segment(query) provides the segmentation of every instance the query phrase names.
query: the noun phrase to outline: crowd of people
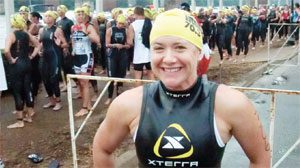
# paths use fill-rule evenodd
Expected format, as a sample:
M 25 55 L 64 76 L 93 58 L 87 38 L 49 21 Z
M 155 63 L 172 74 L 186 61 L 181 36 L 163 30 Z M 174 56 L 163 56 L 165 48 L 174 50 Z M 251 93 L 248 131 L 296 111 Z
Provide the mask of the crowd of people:
M 48 11 L 42 16 L 37 12 L 30 12 L 29 7 L 23 6 L 19 9 L 19 13 L 12 16 L 11 23 L 13 30 L 7 37 L 5 48 L 5 55 L 10 64 L 7 73 L 11 74 L 11 89 L 14 96 L 17 122 L 7 128 L 17 128 L 24 127 L 24 122 L 32 122 L 32 118 L 35 114 L 34 103 L 40 87 L 40 83 L 43 82 L 49 100 L 47 104 L 43 105 L 44 109 L 51 108 L 55 111 L 59 111 L 62 107 L 61 92 L 66 91 L 65 74 L 95 75 L 95 65 L 101 66 L 101 75 L 105 74 L 109 77 L 125 78 L 133 66 L 135 79 L 143 79 L 146 73 L 148 79 L 155 79 L 151 66 L 150 41 L 150 33 L 157 16 L 165 11 L 139 7 L 129 8 L 126 12 L 117 7 L 111 11 L 112 19 L 108 19 L 102 11 L 93 17 L 89 4 L 84 4 L 74 10 L 75 17 L 74 21 L 66 17 L 67 7 L 59 4 L 56 11 Z M 197 12 L 192 11 L 187 3 L 181 3 L 181 9 L 189 12 L 196 21 L 197 25 L 202 28 L 197 32 L 190 22 L 194 21 L 187 21 L 187 26 L 197 34 L 203 38 L 203 45 L 198 62 L 197 74 L 201 76 L 206 74 L 210 60 L 210 55 L 216 48 L 220 57 L 220 65 L 225 60 L 236 62 L 236 58 L 243 52 L 245 58 L 249 51 L 250 44 L 254 50 L 259 40 L 262 48 L 265 44 L 267 33 L 268 23 L 287 23 L 300 21 L 300 8 L 297 2 L 293 13 L 288 5 L 282 7 L 274 6 L 269 7 L 263 6 L 257 8 L 246 5 L 234 8 L 224 8 L 215 13 L 212 7 L 202 8 Z M 86 115 L 91 107 L 91 102 L 97 97 L 98 89 L 97 82 L 83 79 L 74 80 L 79 91 L 75 98 L 82 98 L 82 108 L 74 115 L 78 117 Z M 124 85 L 119 82 L 112 82 L 108 89 L 108 97 L 105 105 L 112 103 L 114 90 L 116 90 L 116 95 L 120 94 L 120 88 Z M 279 32 L 279 38 L 286 38 L 295 27 L 285 25 Z M 274 35 L 280 26 L 270 25 L 270 38 L 274 40 Z M 90 85 L 92 85 L 94 95 L 90 97 Z M 40 19 L 44 20 L 45 25 L 41 25 Z M 236 54 L 233 53 L 233 48 L 236 48 Z M 298 38 L 297 33 L 295 33 L 296 41 Z M 142 84 L 137 82 L 136 87 Z
M 245 95 L 224 85 L 220 85 L 207 81 L 205 77 L 210 59 L 210 55 L 216 48 L 220 57 L 220 65 L 226 60 L 236 62 L 242 51 L 244 59 L 249 52 L 249 48 L 255 49 L 258 42 L 262 48 L 266 43 L 266 38 L 270 38 L 272 43 L 278 33 L 278 40 L 288 37 L 294 30 L 298 31 L 295 26 L 284 25 L 280 26 L 268 23 L 300 23 L 300 6 L 297 2 L 293 12 L 289 6 L 270 6 L 250 7 L 246 5 L 233 8 L 224 8 L 216 12 L 211 7 L 203 8 L 196 12 L 191 11 L 189 4 L 182 3 L 180 8 L 166 11 L 140 7 L 130 8 L 126 11 L 116 8 L 111 11 L 112 19 L 108 19 L 102 11 L 93 17 L 90 5 L 84 4 L 74 10 L 75 17 L 74 21 L 66 17 L 67 7 L 59 4 L 56 11 L 47 11 L 43 17 L 37 12 L 30 12 L 28 7 L 23 6 L 19 9 L 19 13 L 11 16 L 11 24 L 13 31 L 7 36 L 4 55 L 10 63 L 8 69 L 10 83 L 15 102 L 15 113 L 17 122 L 8 126 L 8 128 L 23 128 L 26 122 L 32 122 L 32 117 L 36 114 L 34 110 L 35 100 L 42 81 L 49 100 L 42 108 L 58 111 L 62 109 L 62 102 L 61 92 L 66 91 L 65 74 L 93 75 L 105 75 L 109 77 L 124 78 L 129 74 L 132 66 L 134 79 L 143 79 L 146 74 L 148 79 L 158 79 L 160 81 L 141 86 L 137 81 L 135 88 L 120 94 L 123 83 L 113 82 L 109 85 L 106 105 L 110 105 L 106 117 L 95 136 L 93 154 L 95 167 L 109 167 L 113 165 L 112 154 L 116 148 L 127 135 L 131 134 L 135 142 L 140 166 L 152 167 L 165 166 L 195 166 L 216 167 L 220 166 L 226 144 L 232 136 L 236 138 L 249 158 L 251 167 L 270 167 L 270 147 L 257 113 L 252 105 Z M 74 116 L 80 117 L 88 114 L 92 102 L 98 94 L 98 85 L 96 81 L 83 79 L 74 79 L 78 89 L 78 93 L 74 98 L 82 98 L 82 106 Z M 178 149 L 187 149 L 182 153 L 175 150 L 169 145 L 176 140 Z M 96 65 L 101 66 L 101 71 L 97 74 L 95 70 Z M 293 34 L 297 42 L 299 37 L 297 32 Z M 43 18 L 45 25 L 41 25 L 39 20 Z M 266 36 L 270 26 L 270 37 Z M 113 102 L 114 92 L 118 96 Z M 236 101 L 227 100 L 229 96 Z M 94 91 L 93 97 L 89 94 Z M 183 138 L 184 142 L 180 143 Z

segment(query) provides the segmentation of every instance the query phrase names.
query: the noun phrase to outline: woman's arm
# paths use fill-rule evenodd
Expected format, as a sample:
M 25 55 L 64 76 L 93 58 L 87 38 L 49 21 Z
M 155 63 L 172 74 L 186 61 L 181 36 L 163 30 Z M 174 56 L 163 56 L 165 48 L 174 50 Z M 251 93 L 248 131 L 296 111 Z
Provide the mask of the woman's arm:
M 114 165 L 113 153 L 115 150 L 121 143 L 127 135 L 135 130 L 137 125 L 133 124 L 138 118 L 140 111 L 141 107 L 142 91 L 142 87 L 140 87 L 124 92 L 114 100 L 108 109 L 107 114 L 104 120 L 101 124 L 94 138 L 93 145 L 93 160 L 95 168 L 108 167 L 113 167 Z M 130 102 L 127 100 L 134 100 Z
M 241 146 L 250 161 L 250 167 L 270 167 L 270 160 L 271 156 L 270 147 L 266 134 L 264 133 L 263 126 L 256 111 L 254 107 L 248 98 L 242 93 L 238 91 L 223 85 L 220 85 L 217 91 L 216 98 L 216 115 L 218 119 L 221 119 L 221 121 L 225 121 L 226 125 L 228 125 L 228 132 L 235 137 Z M 232 99 L 227 100 L 228 96 Z M 223 124 L 220 129 L 224 128 Z
M 34 51 L 33 52 L 29 57 L 31 59 L 33 59 L 35 56 L 36 58 L 36 56 L 39 52 L 40 51 L 42 46 L 37 39 L 37 38 L 29 33 L 28 32 L 30 42 L 32 43 L 34 47 Z
M 66 40 L 63 32 L 61 28 L 57 28 L 55 32 L 55 36 L 58 40 L 59 42 L 59 46 L 62 48 L 68 48 L 68 44 Z
M 14 64 L 18 58 L 13 58 L 10 51 L 12 45 L 16 40 L 16 38 L 14 34 L 12 33 L 10 33 L 7 37 L 5 41 L 5 45 L 4 54 L 7 60 L 12 64 Z
M 98 45 L 100 44 L 101 46 L 100 42 L 100 38 L 95 29 L 92 25 L 88 25 L 87 30 L 88 38 L 89 36 L 90 40 Z

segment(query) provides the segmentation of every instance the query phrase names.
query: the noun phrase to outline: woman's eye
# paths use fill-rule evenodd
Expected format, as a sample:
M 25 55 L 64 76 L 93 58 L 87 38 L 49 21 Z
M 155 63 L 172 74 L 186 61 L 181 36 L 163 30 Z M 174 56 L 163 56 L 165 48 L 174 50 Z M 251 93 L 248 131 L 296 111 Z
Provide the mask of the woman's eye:
M 163 47 L 155 47 L 153 48 L 155 51 L 159 51 L 163 50 Z
M 175 49 L 179 50 L 183 50 L 187 48 L 183 46 L 176 46 Z

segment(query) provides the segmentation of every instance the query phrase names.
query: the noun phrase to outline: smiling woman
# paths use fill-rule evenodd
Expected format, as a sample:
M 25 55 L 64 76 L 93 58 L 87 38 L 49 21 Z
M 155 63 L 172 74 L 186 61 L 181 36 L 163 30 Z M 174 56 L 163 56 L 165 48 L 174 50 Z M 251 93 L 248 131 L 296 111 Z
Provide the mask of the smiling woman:
M 107 115 L 95 135 L 93 147 L 93 157 L 95 167 L 113 167 L 113 152 L 129 133 L 134 139 L 140 167 L 220 167 L 225 147 L 230 138 L 234 136 L 242 147 L 250 161 L 250 167 L 270 167 L 270 153 L 269 146 L 258 118 L 254 107 L 245 95 L 238 91 L 212 82 L 205 82 L 197 76 L 197 62 L 202 46 L 202 34 L 197 33 L 200 29 L 189 13 L 178 9 L 173 9 L 158 15 L 153 25 L 150 37 L 151 49 L 151 62 L 153 70 L 159 81 L 126 91 L 114 100 L 108 110 Z

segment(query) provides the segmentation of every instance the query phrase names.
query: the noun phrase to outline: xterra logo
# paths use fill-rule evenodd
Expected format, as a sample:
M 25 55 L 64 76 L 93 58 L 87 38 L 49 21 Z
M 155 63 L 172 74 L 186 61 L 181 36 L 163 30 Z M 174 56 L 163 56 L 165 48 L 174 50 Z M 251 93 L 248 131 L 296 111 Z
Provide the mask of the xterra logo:
M 168 140 L 169 143 L 168 143 L 161 148 L 166 149 L 184 149 L 184 148 L 180 143 L 180 141 L 185 137 L 180 136 L 182 137 L 176 137 L 164 136 L 164 138 Z
M 181 159 L 190 157 L 193 154 L 194 150 L 193 146 L 191 145 L 191 141 L 186 132 L 182 127 L 182 126 L 176 123 L 173 123 L 166 128 L 159 137 L 155 144 L 153 149 L 154 153 L 157 157 L 169 159 Z

